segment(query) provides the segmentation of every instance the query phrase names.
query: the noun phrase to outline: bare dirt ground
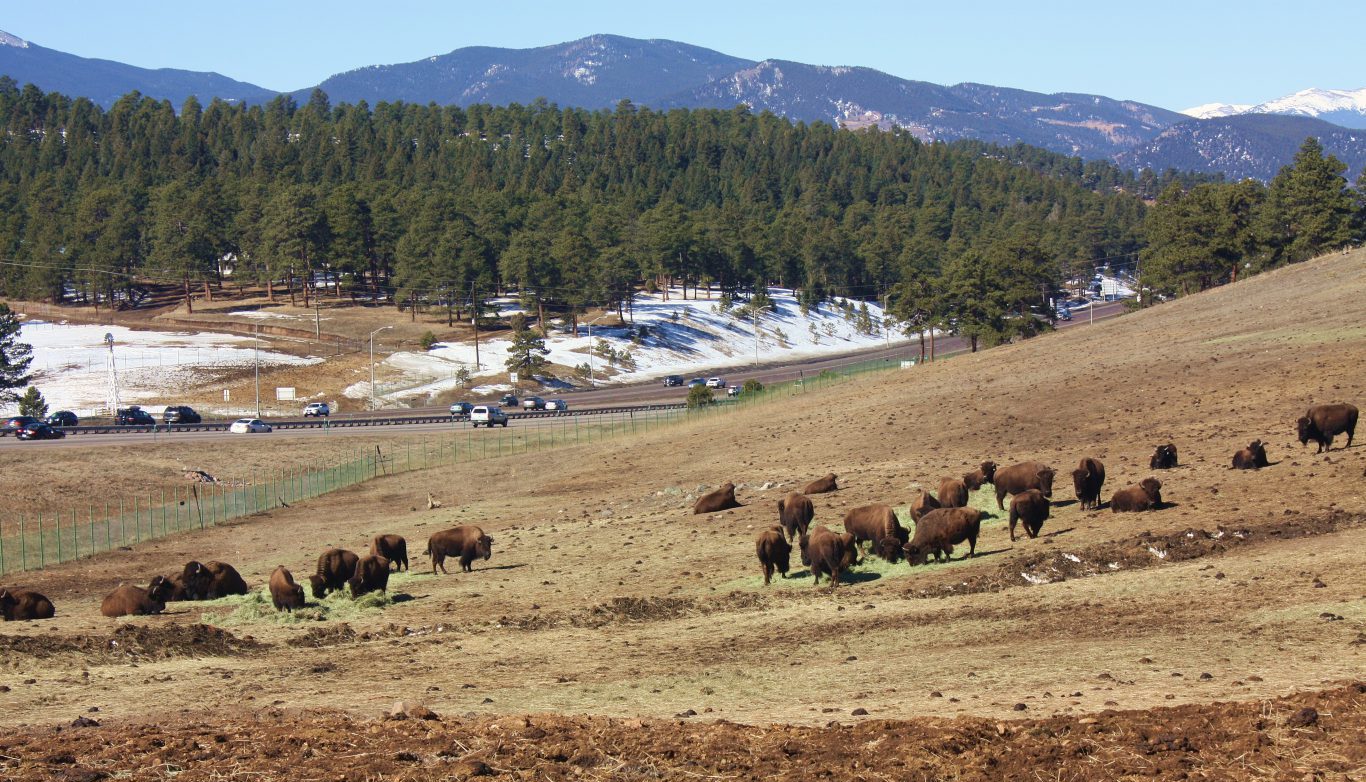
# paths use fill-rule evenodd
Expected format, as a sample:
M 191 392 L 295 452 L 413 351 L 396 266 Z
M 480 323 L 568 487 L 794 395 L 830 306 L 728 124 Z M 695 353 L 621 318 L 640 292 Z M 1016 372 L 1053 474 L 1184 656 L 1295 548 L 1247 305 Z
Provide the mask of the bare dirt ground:
M 425 779 L 497 774 L 520 778 L 741 779 L 1045 778 L 1361 779 L 1366 773 L 1362 673 L 1366 668 L 1366 444 L 1317 456 L 1294 439 L 1294 421 L 1311 402 L 1366 401 L 1366 252 L 1322 259 L 1091 327 L 880 376 L 619 441 L 388 478 L 235 524 L 26 575 L 23 583 L 54 598 L 57 620 L 3 625 L 0 643 L 0 776 L 17 779 L 261 778 L 288 768 L 292 779 Z M 1042 537 L 1009 542 L 1003 512 L 985 522 L 976 558 L 914 568 L 868 560 L 836 591 L 815 587 L 794 555 L 792 578 L 762 587 L 752 536 L 776 520 L 775 501 L 796 484 L 834 470 L 843 489 L 814 498 L 818 522 L 837 525 L 844 509 L 875 501 L 905 506 L 916 487 L 964 472 L 982 459 L 1047 461 L 1062 472 Z M 299 617 L 277 617 L 255 598 L 177 604 L 164 616 L 115 621 L 98 616 L 99 599 L 114 585 L 173 571 L 190 558 L 232 561 L 255 588 L 278 563 L 303 576 L 329 544 L 358 549 L 377 531 L 407 536 L 415 572 L 391 580 L 391 600 L 327 601 Z M 1182 467 L 1158 473 L 1168 507 L 1142 515 L 1078 510 L 1066 474 L 1086 454 L 1107 464 L 1106 496 L 1145 477 L 1152 447 L 1171 440 L 1180 448 Z M 431 576 L 426 536 L 457 523 L 477 523 L 495 538 L 494 555 L 471 573 Z M 697 491 L 733 479 L 744 507 L 706 517 L 689 514 Z M 1271 468 L 1232 472 L 1231 453 L 1256 437 L 1268 442 Z M 395 700 L 420 701 L 442 720 L 379 721 Z M 6 497 L 31 477 L 11 466 L 0 479 Z M 1311 725 L 1290 719 L 1306 706 L 1319 712 Z M 160 456 L 129 462 L 128 481 Z M 447 506 L 425 511 L 426 493 L 442 495 Z M 70 727 L 81 716 L 101 726 Z

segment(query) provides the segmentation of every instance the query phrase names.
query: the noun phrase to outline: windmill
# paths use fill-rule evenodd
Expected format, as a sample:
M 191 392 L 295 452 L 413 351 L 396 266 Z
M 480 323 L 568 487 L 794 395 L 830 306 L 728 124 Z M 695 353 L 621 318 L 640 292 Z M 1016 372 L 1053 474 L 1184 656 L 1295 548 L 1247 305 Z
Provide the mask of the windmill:
M 120 405 L 119 399 L 116 361 L 114 353 L 114 337 L 112 333 L 105 333 L 104 341 L 108 348 L 107 363 L 107 402 L 111 416 L 116 416 Z

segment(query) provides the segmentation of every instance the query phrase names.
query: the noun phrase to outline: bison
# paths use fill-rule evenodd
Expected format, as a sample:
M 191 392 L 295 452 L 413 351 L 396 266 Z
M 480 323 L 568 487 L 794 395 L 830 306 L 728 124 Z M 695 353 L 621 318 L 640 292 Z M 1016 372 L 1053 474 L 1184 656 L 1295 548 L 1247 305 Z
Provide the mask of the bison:
M 1305 416 L 1298 419 L 1297 424 L 1299 440 L 1304 447 L 1311 439 L 1319 445 L 1316 454 L 1331 449 L 1332 440 L 1338 434 L 1346 432 L 1347 436 L 1347 447 L 1351 447 L 1358 418 L 1358 409 L 1350 404 L 1338 403 L 1318 405 L 1309 408 Z
M 837 479 L 835 473 L 828 473 L 823 477 L 812 481 L 806 484 L 802 489 L 802 493 L 808 495 L 826 493 L 832 492 L 838 490 Z
M 14 590 L 0 589 L 0 618 L 6 621 L 21 621 L 51 619 L 55 616 L 55 608 L 51 601 L 45 596 L 39 593 L 27 590 Z
M 1269 465 L 1264 445 L 1260 440 L 1254 440 L 1245 448 L 1235 452 L 1232 461 L 1232 469 L 1259 469 Z
M 777 501 L 781 529 L 785 530 L 789 541 L 795 540 L 800 534 L 805 534 L 808 530 L 810 523 L 814 516 L 814 507 L 811 501 L 805 494 L 798 492 L 790 492 L 787 496 Z
M 491 546 L 493 539 L 484 533 L 480 527 L 469 525 L 462 525 L 455 528 L 438 532 L 432 535 L 428 542 L 427 553 L 432 559 L 433 575 L 439 566 L 443 574 L 448 572 L 444 566 L 444 559 L 449 556 L 459 556 L 463 573 L 472 571 L 471 563 L 477 558 L 488 560 L 491 556 Z
M 742 506 L 735 498 L 734 483 L 726 482 L 717 489 L 702 496 L 694 503 L 693 514 L 711 513 Z
M 827 528 L 817 525 L 799 538 L 802 563 L 809 567 L 814 579 L 813 584 L 818 585 L 822 574 L 828 575 L 832 589 L 838 586 L 840 574 L 848 564 L 850 558 L 848 533 L 844 535 L 837 535 Z
M 359 557 L 353 552 L 344 549 L 332 548 L 322 553 L 318 560 L 315 574 L 309 577 L 312 593 L 315 598 L 321 600 L 330 592 L 343 589 L 347 582 L 354 574 Z
M 1150 460 L 1150 468 L 1155 470 L 1158 469 L 1170 469 L 1178 466 L 1178 459 L 1176 445 L 1169 443 L 1167 444 L 1158 446 Z
M 941 507 L 939 501 L 933 496 L 924 490 L 920 490 L 915 500 L 913 500 L 910 506 L 910 513 L 913 521 L 918 522 L 924 515 L 930 511 Z
M 181 572 L 170 576 L 168 580 L 173 588 L 167 601 L 190 601 L 210 599 L 210 590 L 213 578 L 212 574 L 207 570 L 205 566 L 197 561 L 191 561 L 186 563 Z
M 992 461 L 983 461 L 977 470 L 964 474 L 962 479 L 969 491 L 978 491 L 985 483 L 993 483 L 997 465 Z
M 102 615 L 110 618 L 128 615 L 147 615 L 163 611 L 173 589 L 171 582 L 163 576 L 154 576 L 146 589 L 128 585 L 120 585 L 104 598 L 100 608 Z
M 916 524 L 915 533 L 911 540 L 902 547 L 909 564 L 918 565 L 926 563 L 930 554 L 934 555 L 936 563 L 940 561 L 941 554 L 947 558 L 951 558 L 954 545 L 967 539 L 970 545 L 969 557 L 975 556 L 975 543 L 980 531 L 982 512 L 974 508 L 941 508 L 929 512 Z
M 938 500 L 941 507 L 965 507 L 968 502 L 968 489 L 966 484 L 963 480 L 945 477 L 940 480 L 938 488 Z
M 994 482 L 998 508 L 1004 510 L 1004 497 L 1008 494 L 1018 494 L 1032 488 L 1039 489 L 1044 496 L 1051 498 L 1052 486 L 1055 470 L 1044 463 L 1033 461 L 1029 461 L 1016 464 L 995 473 Z
M 231 595 L 246 595 L 249 590 L 244 580 L 235 568 L 229 564 L 217 561 L 211 561 L 203 565 L 211 577 L 207 598 L 211 599 Z
M 354 574 L 348 581 L 353 599 L 374 591 L 386 592 L 390 569 L 390 561 L 385 557 L 374 555 L 368 555 L 358 560 Z
M 1145 479 L 1138 484 L 1118 491 L 1111 497 L 1110 506 L 1112 512 L 1140 512 L 1158 508 L 1163 503 L 1160 492 L 1161 484 L 1157 479 L 1150 477 Z
M 856 563 L 860 544 L 864 541 L 871 542 L 875 551 L 883 555 L 882 541 L 886 539 L 895 540 L 897 549 L 907 541 L 908 532 L 900 525 L 893 509 L 886 504 L 876 503 L 854 508 L 848 511 L 843 518 L 843 525 L 846 532 L 852 535 L 853 549 L 853 562 Z
M 1105 478 L 1105 468 L 1102 462 L 1092 457 L 1086 457 L 1081 460 L 1078 468 L 1073 471 L 1074 484 L 1076 495 L 1082 509 L 1096 509 L 1099 505 L 1101 493 Z
M 395 570 L 409 570 L 409 565 L 405 538 L 396 534 L 383 534 L 375 536 L 372 540 L 369 552 L 371 556 L 376 556 L 385 558 L 394 566 Z
M 755 540 L 757 556 L 764 574 L 764 582 L 766 586 L 770 584 L 772 574 L 776 570 L 782 578 L 786 578 L 790 562 L 791 545 L 785 537 L 783 528 L 777 525 L 762 531 L 757 535 Z M 803 527 L 802 535 L 806 535 L 806 528 Z
M 1010 538 L 1013 543 L 1016 539 L 1015 530 L 1017 522 L 1022 521 L 1026 534 L 1032 539 L 1037 537 L 1044 521 L 1050 516 L 1050 503 L 1037 488 L 1013 496 L 1009 516 L 1009 528 Z
M 295 582 L 290 571 L 281 565 L 274 570 L 269 579 L 268 586 L 272 598 L 272 602 L 277 611 L 300 609 L 305 606 L 305 598 L 302 586 Z

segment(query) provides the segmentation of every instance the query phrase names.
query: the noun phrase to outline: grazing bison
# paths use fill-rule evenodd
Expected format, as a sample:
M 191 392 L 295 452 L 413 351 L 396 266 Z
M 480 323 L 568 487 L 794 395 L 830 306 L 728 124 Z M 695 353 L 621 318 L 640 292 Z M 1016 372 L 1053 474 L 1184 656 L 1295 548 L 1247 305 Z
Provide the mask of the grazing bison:
M 920 490 L 917 497 L 910 505 L 910 511 L 913 521 L 917 522 L 927 513 L 932 510 L 940 508 L 941 506 L 937 499 L 924 490 Z
M 146 589 L 128 585 L 120 585 L 104 598 L 101 605 L 101 615 L 112 618 L 127 615 L 147 615 L 163 611 L 172 591 L 171 581 L 162 576 L 154 576 Z
M 268 587 L 272 598 L 272 602 L 277 611 L 300 609 L 305 606 L 305 598 L 302 586 L 295 582 L 290 571 L 281 565 L 274 570 L 268 581 Z
M 1009 516 L 1009 530 L 1011 542 L 1015 541 L 1015 529 L 1018 521 L 1022 521 L 1026 534 L 1032 539 L 1037 537 L 1044 521 L 1050 516 L 1050 503 L 1037 488 L 1013 496 Z
M 940 480 L 938 488 L 938 500 L 941 507 L 965 507 L 968 502 L 968 489 L 966 484 L 963 480 L 945 477 Z
M 810 534 L 802 535 L 799 539 L 802 563 L 809 567 L 814 579 L 813 584 L 818 585 L 821 575 L 828 575 L 832 589 L 838 586 L 840 574 L 848 564 L 850 558 L 848 534 L 837 535 L 827 528 L 817 525 L 811 529 Z
M 963 482 L 970 491 L 978 491 L 985 483 L 993 483 L 997 465 L 992 461 L 984 461 L 977 469 L 964 475 Z
M 799 535 L 807 532 L 811 521 L 814 516 L 814 507 L 812 502 L 805 494 L 798 492 L 790 492 L 787 496 L 777 501 L 780 525 L 786 533 L 789 541 L 796 540 Z
M 883 549 L 880 543 L 886 539 L 895 540 L 897 549 L 905 543 L 909 536 L 906 530 L 900 525 L 893 509 L 886 504 L 876 503 L 854 508 L 848 511 L 843 518 L 843 525 L 846 532 L 852 536 L 852 549 L 853 561 L 856 565 L 861 542 L 868 541 L 873 544 L 873 549 L 881 554 Z
M 378 556 L 387 559 L 398 570 L 409 570 L 409 565 L 405 538 L 396 534 L 382 534 L 375 536 L 372 540 L 369 552 L 371 556 Z
M 0 589 L 0 618 L 6 621 L 21 621 L 50 619 L 55 616 L 55 609 L 51 601 L 45 596 L 39 593 L 27 590 L 14 590 Z
M 319 557 L 315 574 L 309 577 L 313 596 L 321 601 L 329 592 L 343 589 L 347 582 L 354 574 L 359 557 L 353 552 L 343 549 L 333 548 L 325 551 Z
M 210 599 L 210 590 L 213 578 L 212 574 L 207 570 L 205 566 L 197 561 L 190 561 L 185 565 L 180 573 L 174 574 L 168 578 L 172 588 L 166 601 L 190 601 Z
M 1029 461 L 1016 464 L 996 472 L 994 480 L 995 491 L 999 509 L 1004 510 L 1004 497 L 1008 494 L 1018 494 L 1032 488 L 1039 489 L 1044 496 L 1051 498 L 1052 486 L 1055 470 L 1044 463 L 1033 461 Z
M 1232 458 L 1232 469 L 1259 469 L 1269 465 L 1264 445 L 1260 440 L 1254 440 L 1247 447 L 1236 452 Z
M 1341 403 L 1310 406 L 1305 416 L 1297 420 L 1298 436 L 1302 446 L 1313 440 L 1319 445 L 1316 454 L 1331 449 L 1332 439 L 1338 434 L 1346 432 L 1347 436 L 1347 447 L 1351 447 L 1358 418 L 1358 409 L 1353 405 Z
M 246 595 L 249 590 L 244 580 L 235 568 L 229 564 L 216 561 L 211 561 L 203 565 L 211 577 L 208 593 L 208 600 L 230 595 Z
M 702 496 L 695 502 L 693 513 L 697 514 L 710 513 L 742 506 L 735 498 L 734 483 L 726 482 L 717 489 Z
M 348 581 L 353 599 L 374 591 L 386 592 L 390 569 L 390 561 L 382 556 L 368 555 L 358 560 L 354 574 Z
M 1092 457 L 1086 457 L 1081 460 L 1078 468 L 1073 471 L 1074 484 L 1076 495 L 1082 509 L 1096 509 L 1099 505 L 1101 493 L 1105 478 L 1105 468 L 1102 462 Z
M 760 532 L 756 537 L 756 553 L 764 574 L 764 582 L 767 586 L 775 569 L 783 579 L 789 570 L 791 546 L 785 537 L 783 528 L 779 526 L 774 526 Z M 806 535 L 805 526 L 801 534 Z
M 1150 469 L 1170 469 L 1178 466 L 1178 459 L 1176 445 L 1169 443 L 1167 444 L 1158 446 L 1150 460 Z
M 472 571 L 471 563 L 477 558 L 490 559 L 493 539 L 485 534 L 481 528 L 473 525 L 462 525 L 455 528 L 438 532 L 432 535 L 428 542 L 427 553 L 432 559 L 433 575 L 439 567 L 445 573 L 444 561 L 447 556 L 459 556 L 463 573 Z
M 1158 508 L 1163 503 L 1160 492 L 1161 484 L 1157 479 L 1150 477 L 1145 479 L 1138 484 L 1118 491 L 1113 495 L 1110 504 L 1112 512 L 1139 512 Z
M 832 492 L 838 490 L 837 479 L 835 473 L 829 473 L 823 477 L 812 481 L 803 487 L 802 493 L 808 495 L 826 493 Z
M 926 563 L 931 553 L 939 563 L 941 555 L 951 559 L 954 545 L 965 540 L 970 544 L 969 557 L 975 556 L 975 543 L 980 531 L 982 512 L 974 508 L 944 508 L 930 511 L 916 524 L 915 533 L 911 540 L 903 546 L 903 550 L 909 564 L 918 565 Z

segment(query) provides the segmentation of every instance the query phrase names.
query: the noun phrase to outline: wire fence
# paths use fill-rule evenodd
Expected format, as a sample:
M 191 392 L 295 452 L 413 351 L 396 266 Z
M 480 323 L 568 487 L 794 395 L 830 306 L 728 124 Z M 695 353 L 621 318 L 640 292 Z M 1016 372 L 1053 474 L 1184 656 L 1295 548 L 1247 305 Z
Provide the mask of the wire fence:
M 276 470 L 254 470 L 248 475 L 90 502 L 63 512 L 36 515 L 18 514 L 0 520 L 0 575 L 32 570 L 215 525 L 294 504 L 384 476 L 441 466 L 468 464 L 627 437 L 800 394 L 816 392 L 854 376 L 904 366 L 899 362 L 877 360 L 853 364 L 796 381 L 777 384 L 698 408 L 621 411 L 606 415 L 574 416 L 518 421 L 516 426 L 477 430 L 466 425 L 438 437 L 414 437 L 385 451 L 376 445 L 357 446 L 344 456 L 307 462 Z

